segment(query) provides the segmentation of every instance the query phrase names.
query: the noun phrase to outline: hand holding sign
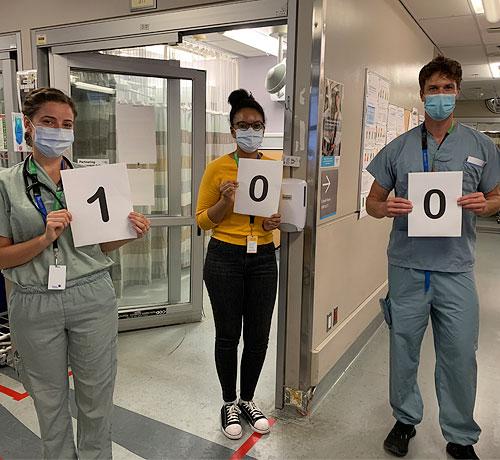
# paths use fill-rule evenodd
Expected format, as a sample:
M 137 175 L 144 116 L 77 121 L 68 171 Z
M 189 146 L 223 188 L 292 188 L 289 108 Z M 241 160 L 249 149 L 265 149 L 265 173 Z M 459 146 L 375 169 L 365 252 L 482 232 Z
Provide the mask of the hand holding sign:
M 412 212 L 413 208 L 412 202 L 403 198 L 397 197 L 391 197 L 386 200 L 386 208 L 385 215 L 388 217 L 396 217 L 406 215 Z
M 115 164 L 86 168 L 69 169 L 61 171 L 67 205 L 73 217 L 71 225 L 74 241 L 76 247 L 113 241 L 137 238 L 137 234 L 129 218 L 132 208 L 131 195 L 126 166 L 122 164 Z
M 235 193 L 234 213 L 265 217 L 269 217 L 278 212 L 282 179 L 283 163 L 280 161 L 267 161 L 251 159 L 240 159 L 238 170 L 238 186 Z
M 480 192 L 469 194 L 459 198 L 457 203 L 463 208 L 471 211 L 478 215 L 482 214 L 486 210 L 487 202 L 486 197 L 485 199 L 484 193 Z
M 409 199 L 413 202 L 414 208 L 412 212 L 408 217 L 408 236 L 413 237 L 460 237 L 462 232 L 462 210 L 457 201 L 462 193 L 463 172 L 438 172 L 434 173 L 410 173 L 408 181 Z
M 223 199 L 230 204 L 233 205 L 233 204 L 235 200 L 235 194 L 239 184 L 235 181 L 223 181 L 220 187 L 220 192 Z

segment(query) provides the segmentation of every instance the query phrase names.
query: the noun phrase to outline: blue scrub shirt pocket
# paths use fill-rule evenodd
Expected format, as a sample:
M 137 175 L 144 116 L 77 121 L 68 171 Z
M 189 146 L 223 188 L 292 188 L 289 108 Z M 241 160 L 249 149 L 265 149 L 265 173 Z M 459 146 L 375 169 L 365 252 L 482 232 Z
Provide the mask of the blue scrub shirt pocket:
M 391 304 L 390 299 L 388 294 L 385 299 L 381 299 L 379 300 L 380 304 L 384 317 L 385 321 L 389 328 L 391 328 L 392 324 L 391 309 Z
M 463 189 L 464 195 L 477 192 L 481 179 L 483 167 L 464 161 L 463 172 L 464 175 L 463 180 Z

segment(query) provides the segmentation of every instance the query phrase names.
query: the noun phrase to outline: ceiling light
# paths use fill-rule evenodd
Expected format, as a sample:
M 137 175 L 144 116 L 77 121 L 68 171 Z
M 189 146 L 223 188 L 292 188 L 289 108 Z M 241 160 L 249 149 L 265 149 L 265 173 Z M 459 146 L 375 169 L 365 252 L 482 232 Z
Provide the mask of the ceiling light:
M 474 10 L 476 14 L 484 14 L 484 8 L 482 0 L 471 0 L 472 5 Z
M 500 62 L 489 63 L 490 68 L 493 78 L 500 78 Z
M 71 83 L 76 87 L 76 88 L 88 91 L 98 92 L 101 93 L 113 95 L 116 93 L 116 90 L 112 88 L 109 88 L 93 84 L 77 81 Z
M 495 23 L 500 21 L 500 0 L 483 0 L 483 4 L 485 16 L 487 21 L 491 23 Z
M 246 45 L 260 50 L 270 55 L 278 56 L 279 52 L 279 41 L 275 38 L 260 32 L 253 29 L 240 29 L 236 30 L 224 32 L 223 35 Z

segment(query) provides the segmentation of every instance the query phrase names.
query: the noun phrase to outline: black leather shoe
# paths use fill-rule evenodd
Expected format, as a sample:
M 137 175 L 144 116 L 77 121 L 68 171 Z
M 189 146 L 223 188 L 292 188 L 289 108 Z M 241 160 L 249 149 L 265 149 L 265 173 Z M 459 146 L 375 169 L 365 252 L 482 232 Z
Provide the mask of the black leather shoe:
M 447 444 L 446 450 L 449 455 L 455 459 L 472 460 L 479 460 L 479 458 L 476 454 L 472 445 L 468 445 L 464 446 L 451 442 Z
M 384 442 L 384 446 L 385 450 L 394 455 L 398 457 L 404 457 L 408 452 L 408 447 L 410 439 L 416 435 L 416 431 L 414 425 L 404 424 L 398 421 L 397 421 L 390 433 L 388 435 Z

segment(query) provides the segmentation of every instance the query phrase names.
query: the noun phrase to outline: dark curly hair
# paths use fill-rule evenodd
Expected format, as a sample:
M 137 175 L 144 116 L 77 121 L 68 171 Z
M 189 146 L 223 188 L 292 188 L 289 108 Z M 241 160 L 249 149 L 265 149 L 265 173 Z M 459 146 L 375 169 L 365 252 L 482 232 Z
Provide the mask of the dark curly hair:
M 31 120 L 45 103 L 50 102 L 55 102 L 69 105 L 76 119 L 77 113 L 76 107 L 72 99 L 61 91 L 54 88 L 43 87 L 41 88 L 35 89 L 29 92 L 24 101 L 22 111 L 25 116 Z M 32 146 L 32 140 L 30 135 L 27 131 L 25 134 L 26 143 L 30 146 Z
M 451 80 L 455 81 L 459 90 L 462 79 L 462 69 L 460 63 L 441 55 L 439 55 L 427 64 L 420 70 L 419 77 L 419 84 L 421 90 L 423 93 L 426 81 L 434 74 L 438 73 Z
M 264 124 L 265 124 L 266 119 L 264 111 L 260 103 L 256 101 L 251 93 L 244 89 L 239 89 L 234 91 L 229 95 L 228 102 L 231 106 L 230 119 L 230 123 L 233 127 L 234 116 L 235 118 L 236 113 L 243 109 L 248 108 L 254 109 L 262 115 Z

